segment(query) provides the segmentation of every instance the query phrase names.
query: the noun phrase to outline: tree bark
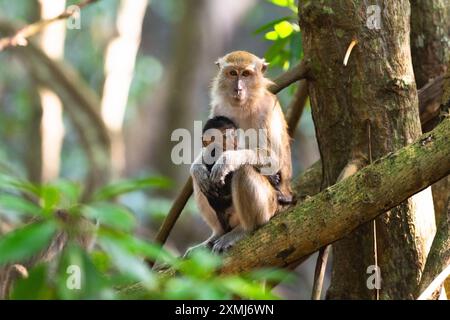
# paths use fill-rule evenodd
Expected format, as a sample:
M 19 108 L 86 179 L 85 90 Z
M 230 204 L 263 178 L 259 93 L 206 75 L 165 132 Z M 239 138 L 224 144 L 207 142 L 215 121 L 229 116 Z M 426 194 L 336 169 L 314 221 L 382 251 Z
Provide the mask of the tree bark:
M 445 74 L 447 68 L 447 63 L 450 62 L 450 2 L 447 0 L 411 0 L 411 43 L 412 59 L 416 81 L 418 87 L 424 86 L 432 79 L 438 78 Z M 437 224 L 441 218 L 446 216 L 447 207 L 447 203 L 450 196 L 450 177 L 446 177 L 432 186 L 433 198 Z M 439 106 L 445 101 L 441 101 L 441 96 L 436 95 L 433 100 L 428 103 L 432 108 L 428 108 L 430 111 L 439 110 Z M 433 125 L 432 121 L 427 125 L 426 129 Z
M 310 92 L 313 117 L 322 160 L 324 186 L 333 185 L 341 173 L 348 175 L 349 168 L 356 171 L 368 163 L 370 150 L 373 160 L 410 143 L 420 135 L 421 131 L 418 112 L 417 92 L 412 68 L 409 44 L 409 2 L 405 0 L 372 3 L 379 9 L 381 21 L 380 28 L 367 22 L 373 13 L 363 1 L 326 1 L 322 3 L 300 0 L 299 9 L 305 55 L 310 57 L 311 72 L 315 80 L 311 81 Z M 378 262 L 381 269 L 382 282 L 380 294 L 381 299 L 400 299 L 413 298 L 435 230 L 431 192 L 428 190 L 406 201 L 377 219 Z M 374 264 L 373 239 L 372 225 L 367 224 L 333 245 L 333 265 L 331 286 L 327 294 L 328 298 L 372 299 L 375 293 L 367 288 L 367 268 Z M 358 41 L 346 67 L 342 62 L 348 46 L 353 39 Z M 366 132 L 369 124 L 371 136 Z
M 445 73 L 446 69 L 446 64 L 450 58 L 450 4 L 448 0 L 411 0 L 411 43 L 412 59 L 417 86 L 422 87 L 431 79 Z

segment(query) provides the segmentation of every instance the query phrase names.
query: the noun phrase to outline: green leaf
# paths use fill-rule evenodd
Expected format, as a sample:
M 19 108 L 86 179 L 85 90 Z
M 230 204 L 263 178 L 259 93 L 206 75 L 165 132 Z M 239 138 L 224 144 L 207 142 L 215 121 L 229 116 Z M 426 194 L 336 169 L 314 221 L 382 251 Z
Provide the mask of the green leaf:
M 269 290 L 265 290 L 264 286 L 260 283 L 256 282 L 251 282 L 247 280 L 241 278 L 237 276 L 231 276 L 222 279 L 224 285 L 227 289 L 241 297 L 252 299 L 278 299 L 278 297 Z
M 196 249 L 190 254 L 189 259 L 186 259 L 180 262 L 179 266 L 175 267 L 179 270 L 184 274 L 195 277 L 201 278 L 205 278 L 211 276 L 216 269 L 222 264 L 222 260 L 220 256 L 216 255 L 205 249 Z
M 109 232 L 105 230 L 100 229 L 99 235 L 99 239 L 105 238 L 107 241 L 111 241 L 124 248 L 129 252 L 135 255 L 137 255 L 166 263 L 174 267 L 178 262 L 178 260 L 169 252 L 160 246 L 152 243 L 147 242 L 128 234 L 122 234 Z
M 40 207 L 36 205 L 32 202 L 20 197 L 11 195 L 5 195 L 0 195 L 0 208 L 7 210 L 10 210 L 14 212 L 19 215 L 24 215 L 22 214 L 31 215 L 41 215 L 42 211 Z
M 290 5 L 291 1 L 289 0 L 269 0 L 272 4 L 283 7 L 288 7 Z
M 65 248 L 61 257 L 58 268 L 57 279 L 58 297 L 63 300 L 74 299 L 111 299 L 115 298 L 112 288 L 108 287 L 109 283 L 108 279 L 98 270 L 89 256 L 82 248 L 70 242 Z M 79 276 L 79 282 L 77 282 L 75 277 Z M 74 288 L 73 285 L 79 285 L 79 288 Z M 70 283 L 72 287 L 66 284 Z
M 0 265 L 12 262 L 18 262 L 31 257 L 42 250 L 48 245 L 56 231 L 56 224 L 52 221 L 48 221 L 43 223 L 35 223 L 8 233 L 0 239 Z
M 8 190 L 12 190 L 26 193 L 31 194 L 38 196 L 40 195 L 39 190 L 39 188 L 28 182 L 5 174 L 0 174 L 0 188 Z
M 278 33 L 275 31 L 270 31 L 265 34 L 265 39 L 269 40 L 274 41 L 278 39 Z
M 265 59 L 271 64 L 273 64 L 276 57 L 281 54 L 282 51 L 286 45 L 288 41 L 288 38 L 283 38 L 285 39 L 280 39 L 276 40 L 272 46 L 268 49 L 265 55 Z
M 51 299 L 51 293 L 50 289 L 46 284 L 47 269 L 46 265 L 41 265 L 37 266 L 30 271 L 28 278 L 24 279 L 19 279 L 16 283 L 14 287 L 13 291 L 11 295 L 11 299 L 16 300 L 38 300 Z
M 101 223 L 120 230 L 130 231 L 135 225 L 135 217 L 129 210 L 122 206 L 108 203 L 96 203 L 91 205 L 82 207 L 82 213 L 89 218 L 98 219 Z
M 155 287 L 157 281 L 156 277 L 153 273 L 146 265 L 143 261 L 137 258 L 129 252 L 124 248 L 113 241 L 105 238 L 100 238 L 99 242 L 101 246 L 110 256 L 112 261 L 115 265 L 124 275 L 132 278 L 133 280 L 142 281 L 144 286 L 150 289 Z
M 273 30 L 275 25 L 283 21 L 295 21 L 296 19 L 295 17 L 291 16 L 286 16 L 272 21 L 266 24 L 265 24 L 254 31 L 253 34 L 255 35 L 271 30 Z
M 169 179 L 162 177 L 151 177 L 147 178 L 144 178 L 127 180 L 115 183 L 109 185 L 99 189 L 93 196 L 93 200 L 100 201 L 116 197 L 123 194 L 132 192 L 152 187 L 153 188 L 163 189 L 168 188 L 172 185 L 171 181 Z
M 58 190 L 60 194 L 61 199 L 64 203 L 63 206 L 66 207 L 77 204 L 78 203 L 81 196 L 81 186 L 78 184 L 70 181 L 64 180 L 59 180 L 51 184 L 51 186 Z
M 286 21 L 282 21 L 274 26 L 274 29 L 280 38 L 286 38 L 291 35 L 294 30 L 294 29 L 291 23 Z
M 48 213 L 53 212 L 56 208 L 60 201 L 61 197 L 60 191 L 54 186 L 50 185 L 46 185 L 41 187 L 40 191 L 41 199 L 41 206 L 43 207 L 44 211 Z
M 275 5 L 288 8 L 295 13 L 299 12 L 298 11 L 298 9 L 295 3 L 295 0 L 267 0 L 270 2 Z

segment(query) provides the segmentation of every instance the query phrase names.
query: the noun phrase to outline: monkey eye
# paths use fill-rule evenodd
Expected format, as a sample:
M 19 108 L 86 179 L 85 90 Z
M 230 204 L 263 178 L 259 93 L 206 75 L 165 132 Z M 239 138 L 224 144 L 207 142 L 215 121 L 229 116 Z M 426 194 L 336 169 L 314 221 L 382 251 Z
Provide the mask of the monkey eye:
M 236 70 L 231 70 L 229 74 L 232 76 L 237 76 L 238 75 Z
M 251 76 L 249 75 L 251 74 L 250 71 L 246 70 L 245 70 L 242 72 L 242 76 L 245 77 Z

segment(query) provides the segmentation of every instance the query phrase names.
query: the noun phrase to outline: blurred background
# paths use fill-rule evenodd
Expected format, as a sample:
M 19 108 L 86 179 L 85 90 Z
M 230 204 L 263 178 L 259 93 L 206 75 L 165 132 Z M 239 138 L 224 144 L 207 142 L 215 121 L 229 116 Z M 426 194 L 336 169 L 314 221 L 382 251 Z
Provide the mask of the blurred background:
M 268 76 L 274 78 L 302 57 L 300 30 L 296 24 L 295 1 L 237 0 L 101 0 L 83 8 L 78 19 L 53 23 L 31 39 L 37 49 L 20 50 L 13 48 L 0 52 L 0 165 L 10 173 L 38 184 L 64 179 L 84 185 L 88 193 L 109 181 L 155 177 L 165 188 L 149 188 L 121 196 L 117 199 L 134 214 L 138 222 L 133 230 L 141 239 L 152 240 L 166 214 L 189 174 L 189 165 L 174 165 L 171 160 L 172 147 L 178 143 L 170 141 L 173 129 L 185 128 L 192 132 L 195 120 L 205 120 L 208 116 L 210 83 L 216 72 L 215 59 L 233 50 L 247 50 L 270 61 Z M 11 27 L 19 27 L 41 19 L 52 18 L 77 1 L 53 0 L 0 0 L 0 35 L 7 36 Z M 183 254 L 186 248 L 207 238 L 210 233 L 191 199 L 168 240 L 167 247 L 176 254 Z M 309 105 L 304 112 L 293 142 L 293 162 L 296 176 L 319 159 Z M 292 299 L 310 299 L 316 256 L 299 266 L 291 283 L 276 288 L 281 297 Z M 278 95 L 285 109 L 298 85 L 294 84 Z M 0 222 L 3 228 L 14 224 L 14 217 L 6 216 Z M 43 51 L 51 61 L 39 55 Z

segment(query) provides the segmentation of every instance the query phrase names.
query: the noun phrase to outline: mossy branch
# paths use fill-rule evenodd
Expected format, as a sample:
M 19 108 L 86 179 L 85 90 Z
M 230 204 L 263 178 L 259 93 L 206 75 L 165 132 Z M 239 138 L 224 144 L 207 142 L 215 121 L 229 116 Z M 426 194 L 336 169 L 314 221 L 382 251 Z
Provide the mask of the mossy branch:
M 406 199 L 450 173 L 450 117 L 446 119 L 432 131 L 419 138 L 415 143 L 389 154 L 344 180 L 307 199 L 287 212 L 277 215 L 267 224 L 237 244 L 224 258 L 222 273 L 239 273 L 262 267 L 283 267 L 315 251 L 324 246 L 342 238 L 360 225 L 371 220 L 401 203 Z

